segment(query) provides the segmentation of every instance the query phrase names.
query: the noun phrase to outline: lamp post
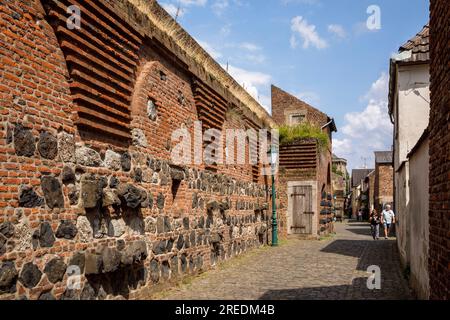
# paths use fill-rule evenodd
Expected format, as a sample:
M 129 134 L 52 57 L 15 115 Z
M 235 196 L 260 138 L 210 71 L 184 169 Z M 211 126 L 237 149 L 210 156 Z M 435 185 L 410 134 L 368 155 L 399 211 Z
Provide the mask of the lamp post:
M 278 246 L 278 226 L 277 222 L 276 203 L 276 196 L 275 177 L 278 158 L 278 150 L 272 145 L 269 150 L 268 152 L 268 156 L 270 157 L 271 166 L 272 186 L 272 246 Z

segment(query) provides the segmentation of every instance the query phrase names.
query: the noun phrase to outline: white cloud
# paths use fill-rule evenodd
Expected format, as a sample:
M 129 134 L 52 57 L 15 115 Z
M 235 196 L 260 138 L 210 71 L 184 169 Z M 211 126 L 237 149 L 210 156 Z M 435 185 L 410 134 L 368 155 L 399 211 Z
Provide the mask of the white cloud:
M 220 52 L 208 43 L 204 41 L 198 40 L 197 41 L 204 50 L 209 53 L 214 60 L 220 59 L 222 57 L 222 53 Z
M 186 8 L 196 6 L 203 7 L 207 4 L 207 0 L 173 0 L 170 2 L 162 2 L 160 3 L 163 8 L 173 17 L 181 17 L 185 15 L 188 11 Z
M 227 0 L 217 0 L 213 3 L 212 8 L 212 9 L 216 15 L 222 15 L 225 10 L 229 7 L 229 1 Z
M 362 167 L 365 163 L 370 167 L 374 166 L 373 159 L 375 151 L 391 150 L 393 128 L 388 113 L 388 107 L 387 96 L 389 79 L 386 73 L 382 73 L 380 77 L 372 84 L 370 90 L 362 97 L 368 103 L 364 110 L 360 112 L 353 112 L 345 115 L 345 123 L 341 130 L 342 134 L 342 138 L 333 140 L 334 152 L 340 156 L 348 159 L 350 168 Z
M 303 42 L 303 48 L 306 49 L 311 45 L 319 49 L 323 49 L 328 46 L 327 42 L 321 38 L 316 30 L 316 26 L 308 23 L 306 19 L 301 16 L 295 16 L 291 21 L 291 29 L 293 33 L 290 42 L 292 48 L 296 48 L 298 43 L 296 37 L 297 34 L 302 38 Z
M 271 76 L 267 74 L 260 72 L 250 71 L 230 65 L 229 64 L 228 69 L 229 74 L 251 95 L 264 107 L 268 110 L 270 103 L 270 98 L 260 94 L 261 88 L 269 86 L 271 80 Z M 222 67 L 226 69 L 226 66 L 222 66 Z
M 226 36 L 230 35 L 231 31 L 231 24 L 227 24 L 223 26 L 220 30 L 220 34 L 225 37 L 228 37 Z
M 266 60 L 266 56 L 262 54 L 247 54 L 249 55 L 245 55 L 245 59 L 252 63 L 256 64 L 260 64 L 265 62 Z
M 179 2 L 181 5 L 188 6 L 205 6 L 207 2 L 207 0 L 179 0 Z
M 237 47 L 239 48 L 249 52 L 250 53 L 243 55 L 245 56 L 241 57 L 248 61 L 255 64 L 260 64 L 266 61 L 266 56 L 260 51 L 262 51 L 262 47 L 261 47 L 256 44 L 248 42 L 243 42 Z
M 359 22 L 354 24 L 353 27 L 353 32 L 355 36 L 360 36 L 367 33 L 374 33 L 379 31 L 379 29 L 369 29 L 367 26 L 367 22 L 365 21 L 363 22 Z
M 315 5 L 320 4 L 320 1 L 318 0 L 281 0 L 281 2 L 283 5 L 294 4 L 298 4 Z
M 328 30 L 331 34 L 332 33 L 338 37 L 343 39 L 347 37 L 347 34 L 343 26 L 336 24 L 332 24 L 328 26 Z
M 295 49 L 296 47 L 297 49 L 298 43 L 296 36 L 293 34 L 292 33 L 290 40 L 290 44 L 291 48 Z
M 370 100 L 383 101 L 387 101 L 388 92 L 389 78 L 387 74 L 388 73 L 383 72 L 379 79 L 373 83 L 369 91 L 364 95 L 363 100 L 370 101 Z
M 244 42 L 240 44 L 240 47 L 243 49 L 254 52 L 255 51 L 260 51 L 262 48 L 259 46 L 253 43 L 248 42 Z
M 347 155 L 347 154 L 351 153 L 352 147 L 351 140 L 347 138 L 341 139 L 334 138 L 333 141 L 333 152 L 339 157 L 342 155 Z

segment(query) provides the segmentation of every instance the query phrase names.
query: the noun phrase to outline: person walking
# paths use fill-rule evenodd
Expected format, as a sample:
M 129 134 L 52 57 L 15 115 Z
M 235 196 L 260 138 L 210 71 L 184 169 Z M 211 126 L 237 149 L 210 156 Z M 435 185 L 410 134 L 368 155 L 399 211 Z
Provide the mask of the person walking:
M 388 238 L 390 235 L 391 226 L 394 224 L 395 224 L 395 213 L 391 210 L 391 206 L 390 205 L 386 205 L 385 210 L 383 210 L 382 215 L 382 221 L 384 229 L 385 239 L 389 239 Z
M 358 212 L 357 217 L 357 221 L 362 221 L 363 219 L 362 220 L 363 214 L 362 209 L 359 209 Z
M 381 217 L 375 209 L 374 209 L 371 214 L 369 220 L 371 225 L 371 229 L 372 235 L 374 240 L 379 240 L 379 232 L 381 220 Z

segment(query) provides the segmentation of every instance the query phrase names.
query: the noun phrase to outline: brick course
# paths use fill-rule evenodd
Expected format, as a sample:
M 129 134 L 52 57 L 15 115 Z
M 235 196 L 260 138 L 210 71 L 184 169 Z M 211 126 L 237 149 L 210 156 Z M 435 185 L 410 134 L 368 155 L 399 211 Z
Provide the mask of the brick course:
M 430 0 L 430 47 L 431 63 L 430 68 L 431 76 L 430 137 L 430 207 L 429 218 L 430 224 L 429 265 L 430 287 L 430 298 L 446 300 L 450 298 L 450 207 L 450 109 L 450 29 L 449 25 L 450 17 L 450 2 L 446 0 Z

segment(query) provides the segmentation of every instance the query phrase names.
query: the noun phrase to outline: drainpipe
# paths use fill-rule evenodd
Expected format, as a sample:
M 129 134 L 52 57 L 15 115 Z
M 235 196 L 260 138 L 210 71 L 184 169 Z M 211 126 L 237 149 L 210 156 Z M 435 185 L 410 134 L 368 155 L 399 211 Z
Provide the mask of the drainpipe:
M 329 126 L 333 121 L 333 119 L 330 120 L 332 121 L 330 121 L 326 124 L 323 126 L 322 126 L 321 130 L 322 130 Z

